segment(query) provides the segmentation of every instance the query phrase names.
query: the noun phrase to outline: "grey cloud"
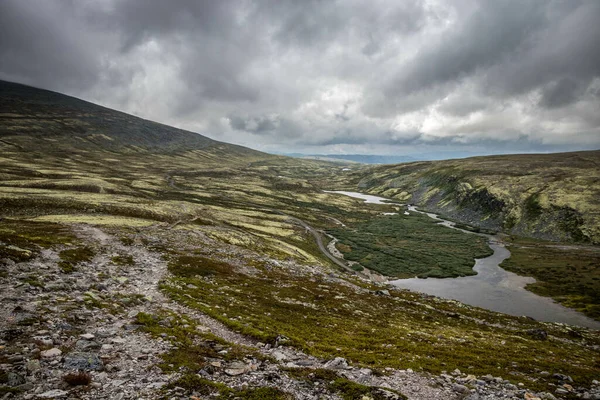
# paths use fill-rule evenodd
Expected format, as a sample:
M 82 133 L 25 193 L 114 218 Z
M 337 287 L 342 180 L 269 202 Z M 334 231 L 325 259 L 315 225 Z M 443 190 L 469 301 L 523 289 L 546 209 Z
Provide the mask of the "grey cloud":
M 475 112 L 484 111 L 489 108 L 489 102 L 483 97 L 477 97 L 466 95 L 463 97 L 457 97 L 447 101 L 443 101 L 437 109 L 442 112 L 454 116 L 461 117 L 465 117 Z
M 231 128 L 237 131 L 244 131 L 255 135 L 282 138 L 286 140 L 293 139 L 299 139 L 302 135 L 302 127 L 295 121 L 275 115 L 249 116 L 231 115 L 226 118 Z
M 404 146 L 472 146 L 520 150 L 600 147 L 600 23 L 600 2 L 592 0 L 548 1 L 442 0 L 438 1 L 352 0 L 179 0 L 171 3 L 160 0 L 105 0 L 99 3 L 55 0 L 0 0 L 0 79 L 15 80 L 101 102 L 107 106 L 252 147 L 287 150 L 323 146 L 339 151 L 378 148 L 391 152 Z
M 69 15 L 71 11 L 67 4 L 60 4 L 56 7 L 43 1 L 15 1 L 7 0 L 0 2 L 0 77 L 19 81 L 48 88 L 77 91 L 86 89 L 95 83 L 102 70 L 101 61 L 95 51 L 80 40 L 86 36 L 83 24 L 71 21 L 68 17 L 64 23 L 59 23 L 61 15 Z
M 544 27 L 531 35 L 528 45 L 523 52 L 517 53 L 508 61 L 490 68 L 484 84 L 490 88 L 490 92 L 506 96 L 523 93 L 552 83 L 565 80 L 578 81 L 577 86 L 586 85 L 594 78 L 600 77 L 600 55 L 597 50 L 600 46 L 600 2 L 592 1 L 574 1 L 570 2 L 552 2 L 546 11 L 547 17 Z
M 417 32 L 424 27 L 427 19 L 436 17 L 427 12 L 424 1 L 398 2 L 375 1 L 371 2 L 340 0 L 308 0 L 304 1 L 288 0 L 273 0 L 258 3 L 254 17 L 260 20 L 274 25 L 275 33 L 273 39 L 283 46 L 319 47 L 329 45 L 334 45 L 359 37 L 364 43 L 361 49 L 365 54 L 371 55 L 377 52 L 379 48 L 378 42 L 391 35 L 405 35 Z
M 386 89 L 386 93 L 397 93 L 398 89 L 403 93 L 418 91 L 435 85 L 457 80 L 468 76 L 478 69 L 487 67 L 501 61 L 511 53 L 523 46 L 532 29 L 536 30 L 543 21 L 543 9 L 538 1 L 519 2 L 501 1 L 482 1 L 477 10 L 462 23 L 457 25 L 455 29 L 419 54 Z
M 548 151 L 559 149 L 561 146 L 551 145 L 546 145 L 538 138 L 534 138 L 509 129 L 505 130 L 500 129 L 496 131 L 495 137 L 480 137 L 458 133 L 440 137 L 430 136 L 422 132 L 408 132 L 386 131 L 379 135 L 374 140 L 371 136 L 348 129 L 333 137 L 320 139 L 315 138 L 310 141 L 300 141 L 299 144 L 306 145 L 320 146 L 343 145 L 355 145 L 363 143 L 370 139 L 370 144 L 397 147 L 423 147 L 429 146 L 454 148 L 468 146 L 472 146 L 502 150 L 517 149 L 521 151 L 529 151 L 537 149 Z
M 343 108 L 342 112 L 338 113 L 335 113 L 335 118 L 339 120 L 339 121 L 346 122 L 350 120 L 352 118 L 351 117 L 347 115 L 348 111 L 349 105 L 348 103 L 345 103 L 343 107 Z
M 153 39 L 163 40 L 167 36 L 177 37 L 182 36 L 193 36 L 200 40 L 205 36 L 219 36 L 233 32 L 235 28 L 235 7 L 240 5 L 240 2 L 225 0 L 220 1 L 202 0 L 179 0 L 175 3 L 167 2 L 160 0 L 130 0 L 126 1 L 117 1 L 110 11 L 89 17 L 99 25 L 118 30 L 122 35 L 122 51 L 127 51 L 133 46 L 139 45 Z M 187 44 L 195 44 L 191 42 Z
M 585 90 L 585 89 L 578 80 L 569 77 L 567 78 L 563 78 L 555 82 L 552 82 L 544 87 L 542 91 L 542 97 L 540 101 L 540 105 L 547 108 L 558 108 L 570 104 L 579 99 Z
M 237 116 L 229 116 L 229 122 L 232 128 L 237 130 L 241 130 L 258 134 L 264 134 L 275 131 L 279 127 L 280 123 L 277 117 L 262 117 L 244 118 Z
M 600 3 L 591 1 L 554 2 L 540 1 L 517 2 L 513 1 L 485 1 L 477 3 L 479 8 L 436 41 L 433 45 L 420 52 L 390 80 L 386 80 L 370 88 L 370 92 L 382 93 L 384 97 L 376 102 L 375 108 L 382 110 L 379 115 L 405 112 L 428 106 L 452 91 L 464 80 L 476 82 L 488 96 L 506 98 L 540 88 L 543 92 L 542 107 L 554 107 L 576 101 L 592 78 L 600 76 L 600 26 L 597 22 L 600 18 Z M 428 95 L 432 90 L 439 92 L 433 96 Z

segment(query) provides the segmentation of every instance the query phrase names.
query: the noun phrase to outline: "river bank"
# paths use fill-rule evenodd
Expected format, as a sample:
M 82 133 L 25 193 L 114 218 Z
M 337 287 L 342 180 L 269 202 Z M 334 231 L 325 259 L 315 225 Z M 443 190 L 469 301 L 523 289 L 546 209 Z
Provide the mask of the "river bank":
M 454 227 L 454 223 L 443 219 L 436 215 L 419 211 L 413 206 L 409 206 L 408 211 L 421 213 L 440 221 L 440 224 L 452 229 L 458 229 L 466 234 L 474 234 L 486 237 L 494 254 L 484 258 L 476 259 L 473 269 L 477 274 L 472 276 L 453 278 L 430 278 L 424 279 L 418 278 L 390 280 L 390 284 L 399 288 L 406 289 L 440 297 L 457 300 L 463 303 L 495 311 L 518 316 L 527 316 L 538 320 L 550 322 L 557 322 L 600 329 L 600 323 L 578 312 L 554 302 L 551 298 L 539 296 L 527 290 L 526 285 L 536 282 L 534 278 L 521 276 L 505 270 L 500 267 L 500 263 L 510 257 L 510 252 L 497 236 L 475 233 Z M 365 203 L 384 204 L 389 200 L 380 197 L 345 191 L 346 192 L 332 192 L 365 200 Z

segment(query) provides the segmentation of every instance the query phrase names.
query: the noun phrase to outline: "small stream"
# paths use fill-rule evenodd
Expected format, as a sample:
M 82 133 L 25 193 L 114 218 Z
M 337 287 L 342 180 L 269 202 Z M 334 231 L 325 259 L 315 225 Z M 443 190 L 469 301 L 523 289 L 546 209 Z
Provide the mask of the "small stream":
M 466 304 L 512 315 L 521 316 L 525 315 L 541 321 L 566 323 L 600 330 L 600 323 L 578 312 L 563 306 L 555 302 L 550 298 L 539 296 L 525 289 L 526 285 L 536 281 L 531 277 L 524 277 L 503 269 L 498 265 L 510 256 L 510 252 L 495 236 L 476 233 L 460 229 L 463 233 L 476 234 L 488 238 L 490 248 L 495 252 L 490 256 L 476 260 L 474 268 L 478 275 L 455 278 L 432 278 L 422 279 L 418 278 L 391 280 L 390 284 L 400 288 L 407 289 L 440 297 L 457 300 Z M 336 193 L 362 199 L 367 203 L 385 204 L 389 199 L 353 192 L 334 191 L 329 193 Z M 414 206 L 408 206 L 409 212 L 418 212 L 440 221 L 440 224 L 456 230 L 453 222 L 444 220 L 434 214 L 418 211 Z

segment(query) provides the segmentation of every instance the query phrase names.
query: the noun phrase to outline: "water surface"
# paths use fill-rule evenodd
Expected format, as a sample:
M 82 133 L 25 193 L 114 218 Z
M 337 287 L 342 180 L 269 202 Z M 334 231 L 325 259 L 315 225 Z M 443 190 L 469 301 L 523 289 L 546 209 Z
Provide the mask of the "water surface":
M 486 237 L 493 252 L 491 256 L 475 260 L 474 270 L 478 275 L 466 277 L 453 278 L 401 279 L 389 281 L 394 286 L 445 298 L 457 300 L 463 303 L 495 311 L 517 316 L 528 316 L 541 321 L 558 322 L 587 327 L 600 330 L 600 322 L 587 317 L 581 313 L 565 307 L 555 302 L 550 298 L 539 296 L 523 288 L 528 284 L 536 282 L 534 278 L 521 276 L 503 269 L 498 265 L 510 256 L 509 250 L 493 235 L 477 234 Z M 337 193 L 365 200 L 366 203 L 385 204 L 385 198 L 353 192 L 345 192 L 338 191 L 329 193 Z M 414 206 L 408 206 L 409 212 L 420 212 L 440 221 L 440 224 L 453 229 L 457 229 L 452 222 L 441 219 L 435 214 L 418 211 Z M 458 229 L 469 234 L 476 234 L 472 232 Z
M 378 204 L 390 204 L 390 199 L 388 199 L 376 196 L 364 194 L 356 192 L 340 191 L 323 191 L 329 193 L 346 195 L 347 196 L 364 200 L 365 203 Z

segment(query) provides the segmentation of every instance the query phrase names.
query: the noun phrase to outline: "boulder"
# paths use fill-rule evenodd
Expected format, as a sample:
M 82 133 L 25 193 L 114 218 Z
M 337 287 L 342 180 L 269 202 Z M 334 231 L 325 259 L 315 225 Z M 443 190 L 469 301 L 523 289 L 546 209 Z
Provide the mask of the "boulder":
M 66 356 L 64 360 L 64 366 L 66 369 L 79 370 L 92 370 L 99 371 L 103 370 L 104 366 L 102 361 L 97 354 L 93 353 L 85 353 L 72 353 Z

